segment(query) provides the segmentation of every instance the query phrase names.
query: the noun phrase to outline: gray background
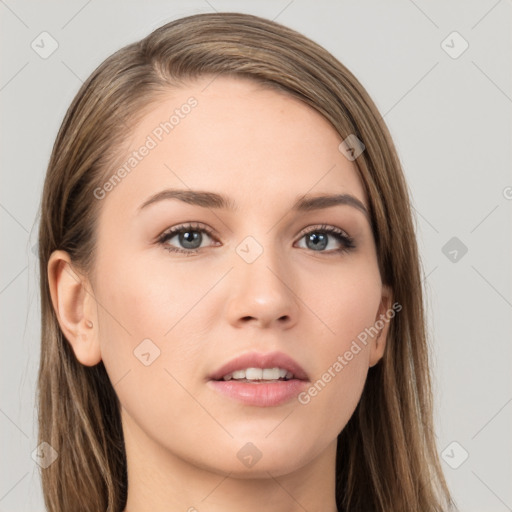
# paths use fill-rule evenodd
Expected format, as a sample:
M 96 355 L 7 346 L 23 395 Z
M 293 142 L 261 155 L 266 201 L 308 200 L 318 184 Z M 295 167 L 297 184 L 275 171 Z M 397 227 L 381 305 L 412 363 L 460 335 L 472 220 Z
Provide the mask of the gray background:
M 511 238 L 512 180 L 510 165 L 512 86 L 511 73 L 511 0 L 453 1 L 399 0 L 391 2 L 365 1 L 183 1 L 165 2 L 74 0 L 45 2 L 0 0 L 1 50 L 0 100 L 2 113 L 0 215 L 2 243 L 0 289 L 1 368 L 0 431 L 1 456 L 0 511 L 43 511 L 37 464 L 30 457 L 36 446 L 34 396 L 39 354 L 39 312 L 37 260 L 33 252 L 37 231 L 37 213 L 47 162 L 60 122 L 80 84 L 104 58 L 120 47 L 142 37 L 168 20 L 199 12 L 240 11 L 264 16 L 292 27 L 320 43 L 351 69 L 374 98 L 394 137 L 407 177 L 417 215 L 417 228 L 425 279 L 436 401 L 436 432 L 448 482 L 462 511 L 497 512 L 512 510 L 512 460 L 511 313 Z M 39 35 L 46 30 L 58 44 L 56 51 L 45 59 L 30 46 L 32 42 L 51 50 L 51 39 Z

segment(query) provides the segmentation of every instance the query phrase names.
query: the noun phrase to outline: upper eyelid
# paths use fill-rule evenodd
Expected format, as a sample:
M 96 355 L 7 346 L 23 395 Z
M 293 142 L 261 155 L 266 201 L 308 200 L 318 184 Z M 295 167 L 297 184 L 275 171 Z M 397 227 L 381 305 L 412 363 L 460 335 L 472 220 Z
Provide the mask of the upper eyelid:
M 318 231 L 333 231 L 338 234 L 343 235 L 349 238 L 352 238 L 347 231 L 341 228 L 327 224 L 318 224 L 316 225 L 311 225 L 304 228 L 299 232 L 297 236 L 303 236 L 309 232 L 317 230 Z
M 204 231 L 210 236 L 217 236 L 215 230 L 207 226 L 200 223 L 191 222 L 191 223 L 178 224 L 178 225 L 168 228 L 161 233 L 157 238 L 160 239 L 168 235 L 178 233 L 187 229 L 200 231 Z

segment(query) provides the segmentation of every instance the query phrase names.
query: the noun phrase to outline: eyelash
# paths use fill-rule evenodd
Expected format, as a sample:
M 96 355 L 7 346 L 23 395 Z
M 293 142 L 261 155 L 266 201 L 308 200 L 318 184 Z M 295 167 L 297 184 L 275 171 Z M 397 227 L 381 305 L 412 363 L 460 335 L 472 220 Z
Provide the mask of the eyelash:
M 200 224 L 186 223 L 172 228 L 164 232 L 158 237 L 157 242 L 162 245 L 164 249 L 172 253 L 181 253 L 191 257 L 205 248 L 189 249 L 183 249 L 169 245 L 166 242 L 177 234 L 183 233 L 188 231 L 205 232 L 210 238 L 215 239 L 213 232 L 205 226 Z M 313 226 L 306 231 L 301 232 L 299 239 L 300 240 L 307 235 L 313 233 L 324 233 L 333 236 L 342 246 L 341 248 L 327 251 L 315 251 L 311 250 L 311 252 L 317 252 L 329 255 L 340 254 L 348 252 L 355 248 L 354 242 L 353 238 L 348 235 L 341 229 L 326 225 Z

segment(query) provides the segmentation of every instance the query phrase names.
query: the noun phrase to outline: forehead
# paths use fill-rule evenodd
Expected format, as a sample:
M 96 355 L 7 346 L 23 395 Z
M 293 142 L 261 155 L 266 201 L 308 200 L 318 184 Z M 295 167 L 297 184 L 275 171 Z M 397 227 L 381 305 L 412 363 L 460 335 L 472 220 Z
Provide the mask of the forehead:
M 312 108 L 286 93 L 268 88 L 250 80 L 222 76 L 201 78 L 185 87 L 170 90 L 155 101 L 127 138 L 117 166 L 113 168 L 107 178 L 123 167 L 122 178 L 109 191 L 106 202 L 112 207 L 121 208 L 127 215 L 130 207 L 134 212 L 147 196 L 166 188 L 187 188 L 213 191 L 233 197 L 236 203 L 268 209 L 276 205 L 276 198 L 281 203 L 292 202 L 299 195 L 309 193 L 352 193 L 366 205 L 366 198 L 356 165 L 345 157 L 338 147 L 342 139 L 328 121 Z

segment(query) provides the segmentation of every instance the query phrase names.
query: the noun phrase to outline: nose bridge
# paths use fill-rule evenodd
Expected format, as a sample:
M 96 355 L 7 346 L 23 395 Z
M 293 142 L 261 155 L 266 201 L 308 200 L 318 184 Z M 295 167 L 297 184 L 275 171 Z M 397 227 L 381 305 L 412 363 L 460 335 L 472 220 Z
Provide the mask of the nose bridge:
M 263 289 L 270 285 L 277 286 L 284 286 L 282 281 L 286 278 L 285 274 L 290 273 L 290 268 L 286 269 L 284 249 L 274 238 L 271 233 L 263 233 L 256 235 L 248 235 L 236 246 L 235 250 L 237 257 L 235 261 L 235 266 L 243 279 L 250 281 L 260 282 L 265 285 Z M 277 276 L 282 277 L 279 280 Z

